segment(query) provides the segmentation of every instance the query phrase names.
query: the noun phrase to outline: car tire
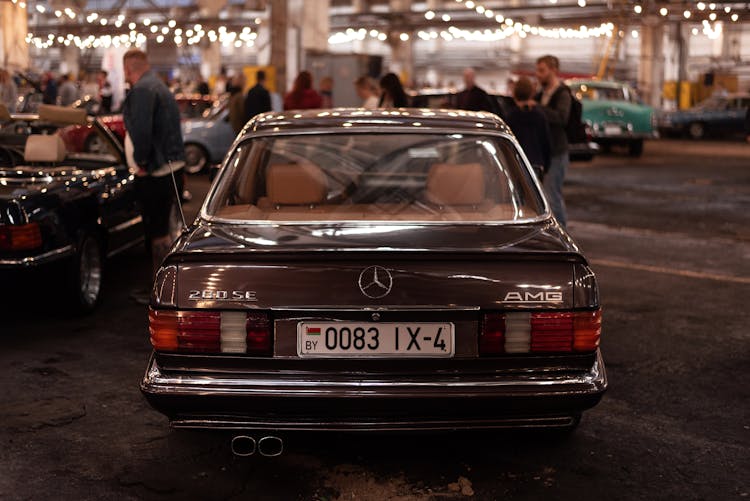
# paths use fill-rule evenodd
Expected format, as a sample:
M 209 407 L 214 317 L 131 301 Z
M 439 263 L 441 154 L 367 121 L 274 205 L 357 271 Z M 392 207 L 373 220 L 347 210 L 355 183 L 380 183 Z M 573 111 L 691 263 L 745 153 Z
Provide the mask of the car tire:
M 638 157 L 642 156 L 644 147 L 644 141 L 641 139 L 637 140 L 633 140 L 628 143 L 628 153 L 630 157 Z
M 695 140 L 703 139 L 706 133 L 705 126 L 702 122 L 694 122 L 689 125 L 687 130 L 689 137 Z
M 84 147 L 83 148 L 85 153 L 102 153 L 106 151 L 106 150 L 100 137 L 95 133 L 89 134 L 84 143 Z
M 209 158 L 206 149 L 199 145 L 192 143 L 185 144 L 185 171 L 189 174 L 197 174 L 203 171 L 207 166 L 209 162 Z
M 101 297 L 103 262 L 102 246 L 100 240 L 92 234 L 86 233 L 80 237 L 77 247 L 76 252 L 68 266 L 66 283 L 67 295 L 72 309 L 79 313 L 86 313 L 92 311 L 97 305 Z

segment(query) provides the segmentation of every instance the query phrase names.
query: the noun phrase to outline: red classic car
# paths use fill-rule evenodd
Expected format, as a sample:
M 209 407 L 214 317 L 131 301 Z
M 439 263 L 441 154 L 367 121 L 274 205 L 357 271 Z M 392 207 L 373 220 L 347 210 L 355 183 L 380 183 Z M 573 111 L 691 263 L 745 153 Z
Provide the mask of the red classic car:
M 99 137 L 94 132 L 91 126 L 69 126 L 60 133 L 69 151 L 76 152 L 99 152 L 102 146 L 99 141 Z M 182 119 L 187 119 L 200 117 L 206 109 L 210 109 L 218 99 L 216 96 L 208 96 L 192 94 L 177 94 L 175 98 L 177 102 Z M 120 141 L 124 141 L 125 129 L 122 114 L 106 116 L 101 116 L 100 121 L 113 132 Z

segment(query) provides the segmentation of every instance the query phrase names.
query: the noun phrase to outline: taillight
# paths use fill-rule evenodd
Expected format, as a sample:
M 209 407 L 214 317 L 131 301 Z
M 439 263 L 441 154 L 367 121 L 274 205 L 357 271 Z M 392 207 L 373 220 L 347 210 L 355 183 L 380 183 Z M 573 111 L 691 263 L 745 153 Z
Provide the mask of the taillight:
M 550 312 L 528 313 L 488 313 L 484 315 L 479 344 L 479 354 L 485 356 L 519 353 L 548 353 L 594 351 L 599 345 L 601 330 L 601 310 L 582 312 Z
M 267 314 L 255 312 L 250 313 L 230 311 L 193 311 L 149 310 L 149 329 L 152 346 L 158 351 L 169 351 L 201 353 L 247 353 L 257 355 L 270 355 L 272 346 L 271 324 Z
M 38 248 L 42 246 L 41 232 L 38 223 L 33 222 L 28 224 L 18 225 L 0 225 L 0 249 L 5 250 L 30 250 Z

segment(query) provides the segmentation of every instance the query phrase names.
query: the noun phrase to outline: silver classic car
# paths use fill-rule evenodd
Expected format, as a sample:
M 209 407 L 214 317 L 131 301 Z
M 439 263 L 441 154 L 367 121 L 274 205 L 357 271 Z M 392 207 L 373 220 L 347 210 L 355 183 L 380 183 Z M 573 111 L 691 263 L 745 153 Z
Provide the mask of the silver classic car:
M 153 353 L 140 388 L 152 406 L 167 415 L 174 427 L 235 429 L 249 432 L 296 430 L 432 430 L 513 427 L 575 427 L 582 411 L 596 405 L 608 385 L 600 351 L 601 312 L 595 276 L 574 242 L 552 216 L 538 182 L 509 129 L 494 114 L 410 109 L 369 111 L 342 109 L 263 114 L 249 122 L 234 144 L 196 222 L 177 241 L 155 278 L 149 316 Z

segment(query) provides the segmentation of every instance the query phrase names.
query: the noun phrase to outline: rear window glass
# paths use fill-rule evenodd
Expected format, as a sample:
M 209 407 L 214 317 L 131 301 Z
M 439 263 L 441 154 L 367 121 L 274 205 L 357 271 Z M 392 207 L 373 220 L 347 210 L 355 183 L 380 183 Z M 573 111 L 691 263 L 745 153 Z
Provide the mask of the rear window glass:
M 242 143 L 230 156 L 220 181 L 209 196 L 207 215 L 234 220 L 291 221 L 514 221 L 538 217 L 543 211 L 542 199 L 514 144 L 500 136 L 401 133 L 393 134 L 353 133 L 258 137 Z

